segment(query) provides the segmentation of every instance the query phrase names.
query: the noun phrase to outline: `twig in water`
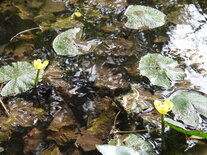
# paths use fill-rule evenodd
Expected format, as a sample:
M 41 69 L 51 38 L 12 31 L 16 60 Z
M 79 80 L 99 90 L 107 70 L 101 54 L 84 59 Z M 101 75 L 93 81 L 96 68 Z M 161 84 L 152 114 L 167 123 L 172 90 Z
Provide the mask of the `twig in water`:
M 149 131 L 148 129 L 144 129 L 142 130 L 127 131 L 117 131 L 113 133 L 115 134 L 123 134 L 132 133 L 136 133 L 140 132 Z M 157 129 L 150 130 L 151 132 L 152 131 L 160 130 L 160 128 L 155 128 Z
M 36 27 L 28 29 L 27 29 L 18 33 L 10 39 L 10 42 L 18 36 L 24 33 L 34 30 L 40 29 L 40 27 Z
M 7 115 L 10 116 L 10 114 L 8 110 L 2 100 L 0 98 L 0 103 L 4 109 Z
M 116 122 L 117 118 L 121 111 L 119 111 L 118 113 L 117 111 L 116 117 L 115 115 L 114 121 L 111 132 L 110 133 L 112 134 L 116 132 Z
M 117 118 L 121 111 L 119 111 L 116 115 L 114 119 L 113 129 L 114 128 L 115 130 L 116 122 Z

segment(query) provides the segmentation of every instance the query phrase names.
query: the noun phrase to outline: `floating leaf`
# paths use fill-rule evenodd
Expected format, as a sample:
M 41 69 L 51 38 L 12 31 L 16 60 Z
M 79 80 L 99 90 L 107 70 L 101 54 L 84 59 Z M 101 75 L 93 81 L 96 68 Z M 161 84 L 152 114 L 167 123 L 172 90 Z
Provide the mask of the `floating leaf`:
M 68 55 L 73 56 L 85 54 L 92 52 L 95 48 L 100 42 L 96 40 L 87 41 L 83 41 L 79 40 L 81 39 L 82 32 L 80 28 L 72 28 L 74 29 L 70 29 L 60 34 L 54 39 L 53 43 L 53 47 L 55 51 L 58 55 Z
M 126 27 L 132 29 L 152 29 L 158 27 L 159 27 L 165 24 L 165 14 L 164 14 L 158 10 L 150 7 L 138 5 L 129 5 L 124 14 L 128 17 L 128 21 L 125 24 Z
M 205 131 L 199 130 L 192 130 L 186 129 L 184 125 L 181 123 L 168 118 L 165 118 L 165 124 L 166 124 L 172 128 L 173 129 L 177 131 L 188 135 L 192 135 L 204 138 L 207 138 L 207 133 L 203 132 Z
M 155 153 L 152 146 L 149 142 L 146 141 L 138 135 L 133 134 L 130 134 L 126 135 L 118 135 L 113 139 L 109 141 L 109 144 L 114 145 L 118 145 L 125 146 L 129 147 L 133 149 L 140 154 L 154 155 Z
M 113 155 L 140 155 L 139 152 L 137 152 L 131 148 L 124 146 L 120 146 L 104 145 L 96 145 L 97 149 L 104 155 L 110 155 L 108 154 Z
M 148 155 L 155 155 L 155 153 L 153 149 L 151 144 L 144 140 L 139 136 L 134 134 L 131 134 L 127 135 L 118 135 L 113 139 L 109 141 L 109 144 L 111 145 L 96 145 L 97 149 L 104 155 L 108 155 L 110 151 L 110 155 L 131 155 L 141 155 L 139 154 Z M 112 146 L 115 145 L 117 146 Z
M 17 63 L 13 63 L 10 65 L 4 66 L 0 68 L 0 83 L 9 81 L 8 82 L 3 88 L 1 91 L 1 95 L 3 96 L 7 96 L 7 95 L 20 93 L 29 89 L 33 87 L 37 71 L 33 66 L 33 65 L 27 62 L 15 62 Z M 41 72 L 40 77 L 41 77 L 43 72 Z
M 207 97 L 206 97 L 194 92 L 181 92 L 177 94 L 172 98 L 172 102 L 174 103 L 173 113 L 175 114 L 175 118 L 184 122 L 185 124 L 190 125 L 196 127 L 199 125 L 199 118 L 200 120 L 198 113 L 206 117 L 207 117 Z
M 178 64 L 176 61 L 170 58 L 163 56 L 159 54 L 147 54 L 140 60 L 139 67 L 141 75 L 146 76 L 150 80 L 152 84 L 156 85 L 161 86 L 167 89 L 171 88 L 172 82 L 174 82 L 177 80 L 183 80 L 185 75 L 183 70 L 179 68 L 177 68 Z

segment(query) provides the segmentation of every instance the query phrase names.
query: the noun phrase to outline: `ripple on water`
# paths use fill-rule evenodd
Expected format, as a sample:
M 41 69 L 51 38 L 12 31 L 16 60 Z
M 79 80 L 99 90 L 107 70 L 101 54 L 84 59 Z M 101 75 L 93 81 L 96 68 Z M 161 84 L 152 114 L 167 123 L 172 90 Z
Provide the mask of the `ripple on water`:
M 170 38 L 169 42 L 164 46 L 163 51 L 164 52 L 174 56 L 182 57 L 184 59 L 184 63 L 186 66 L 185 71 L 187 76 L 186 80 L 190 80 L 194 87 L 205 93 L 207 93 L 207 57 L 207 24 L 206 20 L 207 18 L 207 14 L 202 13 L 202 9 L 198 5 L 192 4 L 188 5 L 186 5 L 181 9 L 179 15 L 175 18 L 177 18 L 178 24 L 169 28 L 168 34 Z

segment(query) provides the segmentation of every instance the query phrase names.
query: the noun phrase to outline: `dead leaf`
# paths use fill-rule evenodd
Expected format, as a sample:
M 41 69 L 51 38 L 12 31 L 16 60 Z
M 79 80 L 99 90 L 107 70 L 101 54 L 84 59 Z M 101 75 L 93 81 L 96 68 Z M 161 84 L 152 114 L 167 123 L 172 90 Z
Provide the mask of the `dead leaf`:
M 53 62 L 48 68 L 44 74 L 44 77 L 45 81 L 49 82 L 50 83 L 55 87 L 62 97 L 70 97 L 74 95 L 70 92 L 71 87 L 72 88 L 70 83 L 69 83 L 65 81 L 64 82 L 63 76 L 64 72 L 60 66 L 59 66 L 57 62 Z
M 91 127 L 86 130 L 82 130 L 81 134 L 83 135 L 77 138 L 79 139 L 76 140 L 76 144 L 81 147 L 84 151 L 91 151 L 96 149 L 95 145 L 98 144 L 103 144 L 104 142 L 107 138 L 108 137 L 113 126 L 113 121 L 116 113 L 116 109 L 115 107 L 111 107 L 111 108 L 104 111 L 96 118 L 92 120 L 91 125 Z
M 34 45 L 32 44 L 26 43 L 24 43 L 16 47 L 14 51 L 13 50 L 14 56 L 15 56 L 23 58 L 27 52 L 27 54 L 30 54 L 34 52 Z
M 109 89 L 113 91 L 120 89 L 124 89 L 128 88 L 129 84 L 128 82 L 122 74 L 122 73 L 117 72 L 116 69 L 107 68 L 101 67 L 97 66 L 99 67 L 96 67 L 96 76 L 95 83 L 94 85 L 99 88 L 103 89 L 106 88 L 104 89 Z
M 62 154 L 59 149 L 56 145 L 53 145 L 51 146 L 43 151 L 42 153 L 41 151 L 41 155 L 62 155 Z
M 17 126 L 28 127 L 33 125 L 34 123 L 35 120 L 36 122 L 38 118 L 42 119 L 41 118 L 44 113 L 44 110 L 40 108 L 37 108 L 33 107 L 33 103 L 27 102 L 23 100 L 14 100 L 9 102 L 8 107 L 9 110 L 11 115 L 7 120 L 7 121 L 3 123 L 9 124 L 13 126 Z
M 37 128 L 33 128 L 27 135 L 23 137 L 24 143 L 24 153 L 27 154 L 32 153 L 36 153 L 38 150 L 39 145 L 40 147 L 42 140 L 43 142 L 43 133 L 39 130 Z
M 154 41 L 154 43 L 162 43 L 168 40 L 170 38 L 163 36 L 158 36 Z
M 95 150 L 96 148 L 96 146 L 94 145 L 103 144 L 103 141 L 99 139 L 95 136 L 94 135 L 86 134 L 88 135 L 84 135 L 78 138 L 76 142 L 76 144 L 80 146 L 85 152 Z
M 96 105 L 96 113 L 98 111 L 102 111 L 107 110 L 112 106 L 113 100 L 110 98 L 102 98 L 101 101 L 99 101 Z
M 78 137 L 79 133 L 79 124 L 77 123 L 75 118 L 72 112 L 69 108 L 64 108 L 57 112 L 57 113 L 47 129 L 48 133 L 47 140 L 51 140 L 55 141 L 58 145 L 64 145 L 70 141 L 75 139 Z
M 43 113 L 44 115 L 44 113 L 43 109 L 33 107 L 33 104 L 29 102 L 25 101 L 21 99 L 9 101 L 9 104 L 8 102 L 7 106 L 8 111 L 9 109 L 10 115 L 9 117 L 3 115 L 1 116 L 0 117 L 1 122 L 0 123 L 0 141 L 4 141 L 10 139 L 11 135 L 19 126 L 24 127 L 28 127 L 33 126 L 36 121 L 40 120 L 44 120 Z

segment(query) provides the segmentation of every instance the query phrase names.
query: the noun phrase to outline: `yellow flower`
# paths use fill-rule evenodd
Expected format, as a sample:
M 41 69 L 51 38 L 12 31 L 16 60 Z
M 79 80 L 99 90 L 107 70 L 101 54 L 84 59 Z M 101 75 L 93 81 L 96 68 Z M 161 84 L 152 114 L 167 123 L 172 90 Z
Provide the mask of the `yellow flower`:
M 83 15 L 79 12 L 75 12 L 72 14 L 76 17 L 81 17 Z
M 154 102 L 155 107 L 158 111 L 160 114 L 164 114 L 164 115 L 168 113 L 170 111 L 171 111 L 174 105 L 171 101 L 167 100 L 166 100 L 163 102 L 156 100 Z
M 82 16 L 83 15 L 79 12 L 75 12 L 71 15 L 71 19 L 74 19 L 76 16 L 78 18 Z
M 42 62 L 42 60 L 38 59 L 36 60 L 34 60 L 34 67 L 39 70 L 44 70 L 49 63 L 49 61 L 46 61 Z

